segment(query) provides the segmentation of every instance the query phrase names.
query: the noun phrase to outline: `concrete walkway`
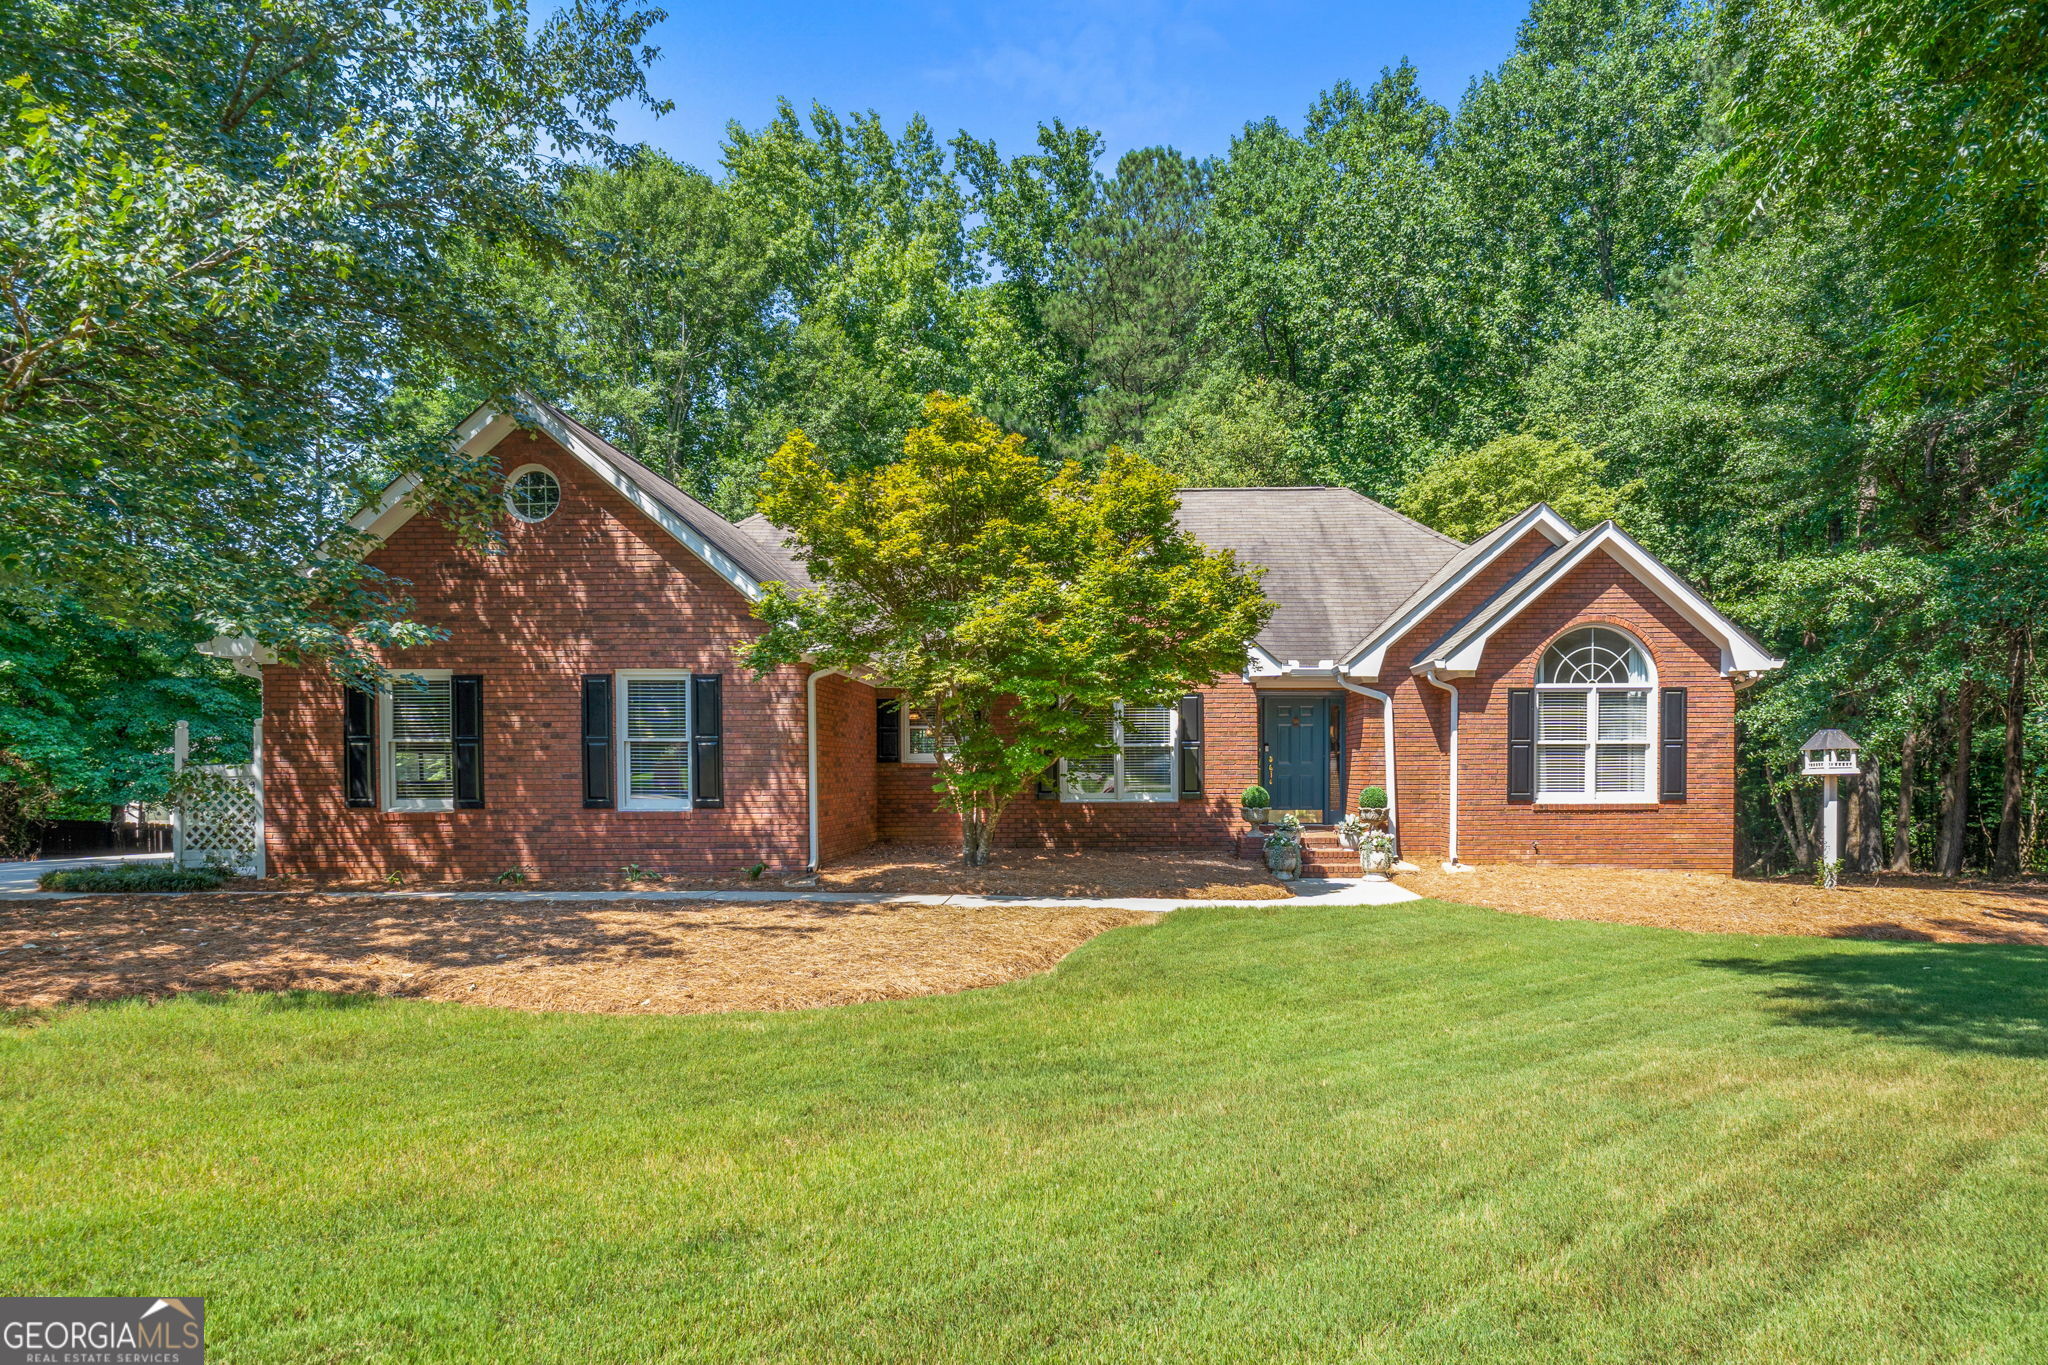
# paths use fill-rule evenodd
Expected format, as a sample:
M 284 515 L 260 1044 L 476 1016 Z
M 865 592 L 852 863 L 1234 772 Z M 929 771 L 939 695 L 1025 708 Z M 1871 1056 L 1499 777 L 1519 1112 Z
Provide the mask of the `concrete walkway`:
M 48 872 L 71 868 L 98 867 L 114 867 L 129 863 L 144 863 L 155 862 L 169 865 L 170 855 L 162 853 L 133 853 L 73 858 L 57 858 L 33 861 L 0 861 L 0 894 L 20 892 L 35 892 L 38 878 Z
M 1117 908 L 1156 913 L 1207 905 L 1234 904 L 1229 900 L 1128 897 L 1107 898 L 958 895 L 786 889 L 739 890 L 707 889 L 646 891 L 628 890 L 563 891 L 405 890 L 347 892 L 349 896 L 399 900 L 449 900 L 503 902 L 679 902 L 776 903 L 952 905 L 973 908 L 1032 906 L 1071 906 Z M 1286 906 L 1390 904 L 1421 899 L 1417 894 L 1391 882 L 1356 879 L 1304 879 L 1296 883 L 1297 896 L 1287 901 L 1258 901 L 1234 903 Z M 58 899 L 87 893 L 35 891 L 33 874 L 22 886 L 0 879 L 0 900 Z M 183 895 L 244 896 L 292 894 L 268 891 L 179 892 Z M 26 867 L 46 871 L 63 864 L 56 863 L 0 864 L 0 876 L 9 868 Z M 80 860 L 82 866 L 101 860 Z

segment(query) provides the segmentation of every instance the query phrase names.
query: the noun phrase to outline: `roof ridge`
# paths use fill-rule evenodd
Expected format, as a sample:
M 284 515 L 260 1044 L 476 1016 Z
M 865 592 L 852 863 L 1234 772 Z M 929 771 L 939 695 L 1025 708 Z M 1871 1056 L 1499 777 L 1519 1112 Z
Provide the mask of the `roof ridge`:
M 1433 528 L 1413 517 L 1401 512 L 1392 506 L 1341 484 L 1339 488 L 1355 497 L 1380 509 L 1438 538 L 1464 549 L 1468 543 Z

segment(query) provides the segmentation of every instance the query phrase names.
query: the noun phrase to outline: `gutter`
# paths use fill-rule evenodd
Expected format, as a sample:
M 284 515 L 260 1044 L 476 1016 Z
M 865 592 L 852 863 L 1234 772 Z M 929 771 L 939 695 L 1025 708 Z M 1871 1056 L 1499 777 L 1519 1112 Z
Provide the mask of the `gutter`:
M 1387 796 L 1390 832 L 1395 840 L 1396 858 L 1400 857 L 1399 833 L 1400 823 L 1396 779 L 1393 700 L 1389 694 L 1351 681 L 1339 669 L 1334 675 L 1339 685 L 1350 691 L 1379 701 L 1382 707 L 1383 731 L 1384 783 Z
M 1457 687 L 1440 679 L 1436 673 L 1436 663 L 1431 663 L 1421 674 L 1425 681 L 1450 695 L 1448 750 L 1449 786 L 1448 846 L 1445 871 L 1459 870 L 1458 849 L 1459 774 L 1459 728 L 1460 694 Z
M 818 787 L 817 683 L 831 676 L 847 676 L 837 668 L 812 671 L 806 681 L 808 860 L 807 871 L 816 872 L 819 868 L 821 852 Z

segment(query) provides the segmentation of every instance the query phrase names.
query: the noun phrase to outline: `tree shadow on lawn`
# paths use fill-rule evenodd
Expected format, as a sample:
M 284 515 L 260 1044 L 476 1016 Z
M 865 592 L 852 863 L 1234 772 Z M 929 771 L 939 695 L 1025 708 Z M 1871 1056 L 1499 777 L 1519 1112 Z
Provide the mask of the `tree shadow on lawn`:
M 2048 1057 L 2048 948 L 1942 944 L 1887 951 L 1821 952 L 1774 960 L 1740 957 L 1699 959 L 1700 965 L 1779 982 L 1765 997 L 1781 1006 L 1781 1024 L 1837 1028 L 1954 1051 L 1988 1052 L 2017 1057 Z

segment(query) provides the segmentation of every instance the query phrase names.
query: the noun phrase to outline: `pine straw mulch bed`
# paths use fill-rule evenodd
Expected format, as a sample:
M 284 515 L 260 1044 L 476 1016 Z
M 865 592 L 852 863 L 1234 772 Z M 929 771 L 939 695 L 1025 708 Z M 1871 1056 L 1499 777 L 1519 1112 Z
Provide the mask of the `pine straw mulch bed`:
M 519 1009 L 614 1013 L 682 1013 L 796 1009 L 953 992 L 1006 982 L 1048 970 L 1080 944 L 1110 928 L 1156 920 L 1155 915 L 1113 909 L 785 903 L 767 904 L 417 901 L 302 894 L 268 897 L 122 895 L 0 904 L 0 1010 L 37 1010 L 74 1002 L 191 992 L 315 990 L 466 1002 Z
M 1920 876 L 1848 876 L 1836 891 L 1825 891 L 1804 880 L 1740 878 L 1699 873 L 1505 863 L 1453 875 L 1434 870 L 1401 875 L 1399 884 L 1428 897 L 1555 919 L 1604 921 L 1710 932 L 1925 941 L 2048 944 L 2048 883 L 1951 882 Z
M 824 868 L 815 882 L 776 873 L 752 879 L 737 869 L 727 876 L 660 875 L 657 868 L 638 878 L 622 877 L 446 881 L 408 877 L 396 884 L 385 881 L 315 883 L 291 879 L 229 881 L 235 889 L 336 891 L 404 888 L 545 891 L 587 890 L 736 889 L 776 890 L 796 885 L 834 891 L 1070 897 L 1162 897 L 1242 902 L 1291 898 L 1295 893 L 1268 873 L 1262 863 L 1206 851 L 1085 851 L 999 850 L 990 866 L 972 870 L 962 864 L 956 847 L 882 843 Z

